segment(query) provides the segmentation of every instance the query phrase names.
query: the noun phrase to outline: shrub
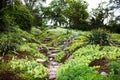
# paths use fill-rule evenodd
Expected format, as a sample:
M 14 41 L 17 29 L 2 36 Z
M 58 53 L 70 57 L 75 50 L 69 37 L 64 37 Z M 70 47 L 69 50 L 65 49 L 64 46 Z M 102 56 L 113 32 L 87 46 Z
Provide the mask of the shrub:
M 109 35 L 106 30 L 100 29 L 96 29 L 98 30 L 93 30 L 89 36 L 88 35 L 87 39 L 90 44 L 95 44 L 106 45 L 110 45 L 110 42 Z
M 33 22 L 33 17 L 30 12 L 26 7 L 22 6 L 15 5 L 14 7 L 13 5 L 13 11 L 12 15 L 14 16 L 15 20 L 14 22 L 19 25 L 21 29 L 29 31 L 31 29 Z
M 68 50 L 71 52 L 73 52 L 82 46 L 84 45 L 82 44 L 85 44 L 83 40 L 73 40 L 70 45 L 65 49 Z
M 108 64 L 108 65 L 111 72 L 113 71 L 115 75 L 116 74 L 120 74 L 120 63 L 116 62 L 117 61 L 113 61 Z
M 60 62 L 63 57 L 65 56 L 65 52 L 63 51 L 60 52 L 56 54 L 58 55 L 55 56 L 55 60 L 59 62 Z
M 18 60 L 14 58 L 9 62 L 9 63 L 11 67 L 10 69 L 15 72 L 18 73 L 19 73 L 20 77 L 21 77 L 26 80 L 45 80 L 45 79 L 47 76 L 47 68 L 42 65 L 43 64 L 37 63 L 37 62 L 33 60 L 29 61 L 28 59 L 22 59 Z
M 79 62 L 77 65 L 73 65 L 69 66 L 71 64 L 64 66 L 62 66 L 59 70 L 57 75 L 57 79 L 55 80 L 100 80 L 101 77 L 101 80 L 105 80 L 105 77 L 99 75 L 97 71 L 96 72 L 93 68 L 86 66 L 82 65 L 81 67 L 79 64 Z
M 9 27 L 15 25 L 19 25 L 21 29 L 29 31 L 31 29 L 33 21 L 33 17 L 29 10 L 24 6 L 20 5 L 14 5 L 16 4 L 10 6 L 6 6 L 5 8 L 0 9 L 0 31 L 5 32 L 3 31 L 9 30 Z
M 21 45 L 18 50 L 23 51 L 29 52 L 31 56 L 32 55 L 34 57 L 39 57 L 43 59 L 46 57 L 37 50 L 37 49 L 39 46 L 39 44 L 33 43 L 26 43 L 22 45 Z
M 13 17 L 12 17 L 8 14 L 7 13 L 6 11 L 5 13 L 6 9 L 7 8 L 4 8 L 0 10 L 0 32 L 2 32 L 7 31 L 12 23 L 13 19 Z
M 10 38 L 7 36 L 3 36 L 2 38 L 1 36 L 0 43 L 0 54 L 3 55 L 13 51 L 16 50 L 18 45 Z
M 116 62 L 117 61 L 113 61 L 109 63 L 108 66 L 108 67 L 110 71 L 110 75 L 109 76 L 110 80 L 120 80 L 120 75 L 119 77 L 120 73 L 120 63 Z

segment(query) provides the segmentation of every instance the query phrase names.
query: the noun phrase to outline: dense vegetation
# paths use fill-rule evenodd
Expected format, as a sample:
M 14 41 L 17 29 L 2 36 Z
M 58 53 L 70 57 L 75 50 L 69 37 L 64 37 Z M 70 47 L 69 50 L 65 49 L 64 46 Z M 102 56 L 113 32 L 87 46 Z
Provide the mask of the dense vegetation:
M 108 3 L 102 2 L 98 5 L 98 7 L 94 9 L 90 12 L 88 11 L 89 3 L 83 0 L 52 0 L 48 6 L 44 6 L 43 3 L 47 0 L 0 0 L 0 80 L 49 80 L 49 70 L 51 61 L 57 62 L 62 65 L 60 65 L 56 73 L 56 80 L 120 80 L 120 33 L 120 14 L 115 15 L 115 10 L 119 14 L 120 4 L 120 0 L 112 0 Z M 54 58 L 50 58 L 49 54 L 55 53 Z M 50 52 L 50 48 L 51 49 L 55 48 L 54 52 Z

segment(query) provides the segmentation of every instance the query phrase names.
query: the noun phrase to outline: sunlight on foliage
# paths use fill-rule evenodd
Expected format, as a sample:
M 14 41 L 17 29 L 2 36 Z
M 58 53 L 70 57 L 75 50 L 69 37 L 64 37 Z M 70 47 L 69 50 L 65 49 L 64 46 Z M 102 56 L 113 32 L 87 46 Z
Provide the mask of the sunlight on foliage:
M 13 58 L 9 63 L 11 67 L 11 70 L 17 72 L 19 72 L 21 77 L 25 79 L 33 80 L 44 79 L 47 77 L 47 68 L 46 68 L 42 65 L 33 60 L 32 61 L 28 61 L 27 59 L 16 60 L 18 59 Z
M 46 57 L 37 50 L 39 46 L 39 44 L 33 43 L 25 43 L 25 44 L 20 46 L 19 50 L 21 51 L 25 51 L 31 53 L 29 54 L 35 57 L 39 57 L 43 59 Z

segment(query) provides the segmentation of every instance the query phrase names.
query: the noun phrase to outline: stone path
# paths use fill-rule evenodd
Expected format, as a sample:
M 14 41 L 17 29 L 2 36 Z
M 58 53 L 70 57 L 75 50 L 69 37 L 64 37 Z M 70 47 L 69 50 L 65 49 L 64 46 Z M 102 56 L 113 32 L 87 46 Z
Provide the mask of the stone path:
M 56 74 L 58 69 L 61 64 L 61 63 L 56 62 L 54 59 L 57 54 L 59 51 L 60 50 L 58 50 L 53 47 L 49 47 L 48 50 L 48 54 L 47 52 L 49 60 L 48 69 L 48 80 L 55 80 L 56 78 Z

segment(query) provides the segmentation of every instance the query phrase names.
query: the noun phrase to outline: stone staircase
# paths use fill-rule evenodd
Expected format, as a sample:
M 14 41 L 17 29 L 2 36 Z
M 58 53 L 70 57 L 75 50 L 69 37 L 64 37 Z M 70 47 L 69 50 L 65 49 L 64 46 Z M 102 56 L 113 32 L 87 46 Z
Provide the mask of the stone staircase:
M 61 63 L 56 62 L 55 60 L 55 56 L 56 56 L 59 51 L 60 53 L 60 50 L 58 49 L 53 48 L 55 47 L 48 47 L 48 53 L 47 54 L 49 59 L 48 70 L 48 80 L 55 80 L 56 78 L 56 74 L 58 69 L 61 64 Z

